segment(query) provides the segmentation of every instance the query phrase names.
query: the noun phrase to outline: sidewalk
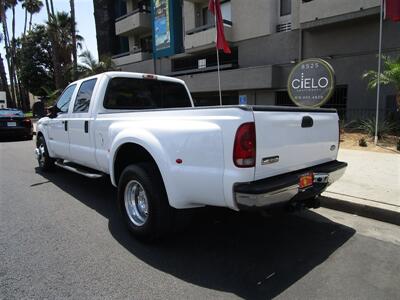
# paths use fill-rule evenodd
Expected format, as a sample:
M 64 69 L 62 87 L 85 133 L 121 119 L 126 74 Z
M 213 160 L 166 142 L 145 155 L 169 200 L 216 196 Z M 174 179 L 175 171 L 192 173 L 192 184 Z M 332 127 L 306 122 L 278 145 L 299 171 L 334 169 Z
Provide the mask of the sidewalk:
M 339 155 L 338 160 L 347 162 L 349 165 L 344 176 L 337 182 L 332 185 L 322 196 L 322 206 L 372 218 L 400 225 L 400 155 L 343 149 L 339 151 Z

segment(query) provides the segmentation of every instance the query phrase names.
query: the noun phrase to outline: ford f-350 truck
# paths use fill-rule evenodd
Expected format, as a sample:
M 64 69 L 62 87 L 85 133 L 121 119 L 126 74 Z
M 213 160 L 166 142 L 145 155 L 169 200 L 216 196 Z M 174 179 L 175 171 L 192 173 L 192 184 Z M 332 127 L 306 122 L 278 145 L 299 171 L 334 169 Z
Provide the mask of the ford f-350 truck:
M 108 72 L 72 83 L 65 89 L 48 116 L 39 120 L 37 126 L 37 147 L 35 151 L 41 171 L 47 171 L 57 166 L 91 178 L 110 176 L 112 184 L 118 188 L 117 203 L 129 229 L 139 238 L 148 239 L 157 238 L 169 230 L 176 210 L 209 206 L 226 207 L 235 210 L 265 210 L 275 206 L 317 206 L 319 196 L 326 188 L 343 174 L 347 164 L 336 160 L 339 146 L 339 123 L 336 111 L 328 109 L 308 109 L 292 107 L 260 106 L 195 107 L 189 91 L 184 82 L 178 79 L 155 75 L 121 72 Z

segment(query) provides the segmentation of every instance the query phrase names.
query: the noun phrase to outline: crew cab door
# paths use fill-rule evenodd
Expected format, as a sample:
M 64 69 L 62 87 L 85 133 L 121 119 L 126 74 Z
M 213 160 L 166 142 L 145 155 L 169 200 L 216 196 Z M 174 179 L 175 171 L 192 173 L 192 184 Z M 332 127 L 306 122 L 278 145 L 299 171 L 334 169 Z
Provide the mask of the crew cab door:
M 97 80 L 96 78 L 84 81 L 80 84 L 76 98 L 70 115 L 69 126 L 70 157 L 70 160 L 81 165 L 96 169 L 97 165 L 95 155 L 95 146 L 92 126 L 93 128 L 93 117 L 92 113 L 94 105 L 92 98 L 94 98 L 93 92 L 94 92 Z
M 66 88 L 58 100 L 55 106 L 57 107 L 58 112 L 56 117 L 49 120 L 48 131 L 49 138 L 48 143 L 49 148 L 53 153 L 55 158 L 68 159 L 69 155 L 69 144 L 68 125 L 69 114 L 68 112 L 71 100 L 75 94 L 76 84 L 74 84 Z

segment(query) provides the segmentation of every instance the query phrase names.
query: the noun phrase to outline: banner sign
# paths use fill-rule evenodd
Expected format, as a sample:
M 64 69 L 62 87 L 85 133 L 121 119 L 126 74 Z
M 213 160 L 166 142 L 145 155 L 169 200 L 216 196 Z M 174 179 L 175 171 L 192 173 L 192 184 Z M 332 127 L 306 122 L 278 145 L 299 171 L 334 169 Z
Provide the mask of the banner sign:
M 181 2 L 177 0 L 152 0 L 152 11 L 153 33 L 153 53 L 155 58 L 171 56 L 172 55 L 182 52 L 183 48 L 182 35 L 182 11 Z
M 295 66 L 289 76 L 288 81 L 288 92 L 291 99 L 297 106 L 304 107 L 320 107 L 326 103 L 333 95 L 335 88 L 335 74 L 331 65 L 323 59 L 306 59 Z

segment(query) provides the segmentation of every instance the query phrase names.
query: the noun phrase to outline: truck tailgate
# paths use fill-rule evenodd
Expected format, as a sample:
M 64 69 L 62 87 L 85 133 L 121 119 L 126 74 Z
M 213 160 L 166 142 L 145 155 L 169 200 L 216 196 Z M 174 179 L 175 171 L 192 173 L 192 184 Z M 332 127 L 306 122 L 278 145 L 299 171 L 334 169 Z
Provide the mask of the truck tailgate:
M 338 115 L 335 111 L 327 110 L 285 109 L 280 110 L 276 108 L 272 110 L 258 108 L 253 108 L 256 127 L 256 154 L 255 179 L 256 180 L 293 171 L 310 167 L 316 165 L 335 160 L 337 156 L 339 137 Z

